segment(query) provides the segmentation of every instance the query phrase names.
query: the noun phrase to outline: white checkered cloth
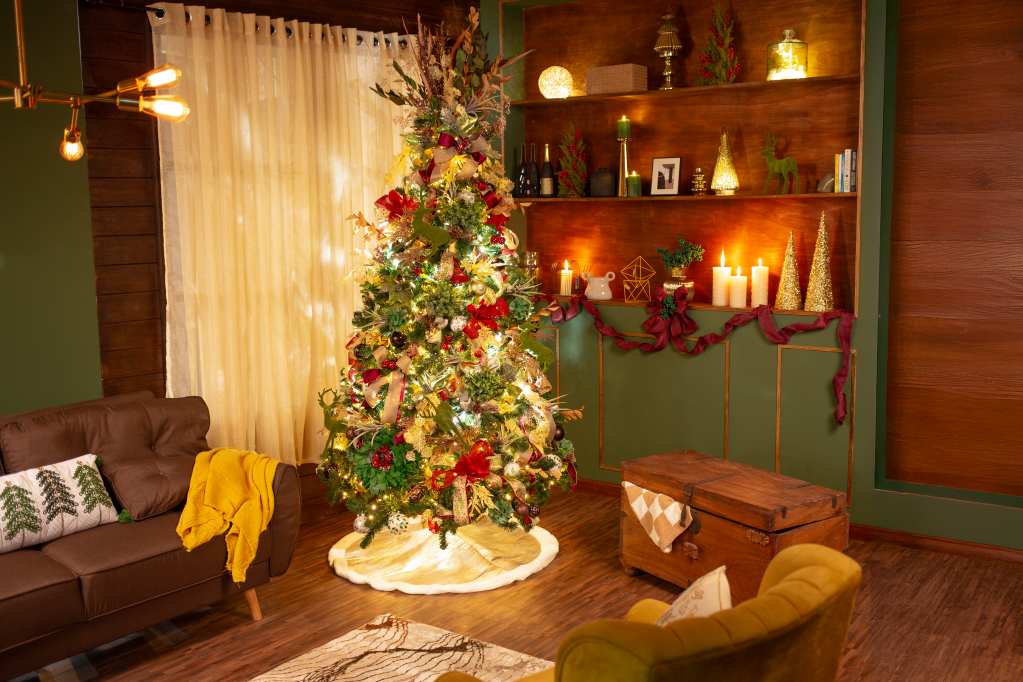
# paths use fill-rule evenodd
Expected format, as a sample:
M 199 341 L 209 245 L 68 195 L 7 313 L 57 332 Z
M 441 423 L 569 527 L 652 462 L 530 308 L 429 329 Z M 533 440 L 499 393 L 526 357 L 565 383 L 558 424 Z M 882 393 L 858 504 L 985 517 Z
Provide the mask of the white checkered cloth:
M 689 507 L 678 502 L 666 495 L 656 493 L 627 482 L 622 483 L 631 507 L 641 524 L 655 544 L 665 553 L 669 553 L 674 540 L 686 530 L 692 521 L 692 514 Z

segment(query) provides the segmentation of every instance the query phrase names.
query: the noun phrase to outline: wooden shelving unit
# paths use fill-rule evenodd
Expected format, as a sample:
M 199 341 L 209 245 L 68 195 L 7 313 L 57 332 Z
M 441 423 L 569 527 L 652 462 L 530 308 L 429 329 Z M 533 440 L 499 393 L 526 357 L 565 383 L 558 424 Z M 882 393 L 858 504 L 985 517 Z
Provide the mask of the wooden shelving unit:
M 743 82 L 720 85 L 680 87 L 670 91 L 652 90 L 637 92 L 604 95 L 576 96 L 560 99 L 536 99 L 512 101 L 510 106 L 526 108 L 543 108 L 598 103 L 617 103 L 626 104 L 637 101 L 649 100 L 660 105 L 670 105 L 673 101 L 688 98 L 709 98 L 732 92 L 754 92 L 764 89 L 781 89 L 830 84 L 856 84 L 859 80 L 858 74 L 849 76 L 826 76 L 795 80 Z
M 724 251 L 726 264 L 747 272 L 760 261 L 770 268 L 769 300 L 774 301 L 790 231 L 794 237 L 802 292 L 806 291 L 820 219 L 823 213 L 829 237 L 835 306 L 855 311 L 858 291 L 859 193 L 814 193 L 819 180 L 834 169 L 834 154 L 860 147 L 862 71 L 862 0 L 838 0 L 825 4 L 808 0 L 734 0 L 730 7 L 743 29 L 736 52 L 743 65 L 738 83 L 713 86 L 692 85 L 701 46 L 707 38 L 705 0 L 684 0 L 675 8 L 685 50 L 675 66 L 676 89 L 659 91 L 661 63 L 651 49 L 662 8 L 618 0 L 583 0 L 579 2 L 522 4 L 521 40 L 526 56 L 509 126 L 519 126 L 513 138 L 536 144 L 540 159 L 546 142 L 557 167 L 557 146 L 571 123 L 584 135 L 589 171 L 618 169 L 619 148 L 614 127 L 624 114 L 633 122 L 628 167 L 642 177 L 644 196 L 635 198 L 595 197 L 524 200 L 527 232 L 525 249 L 537 252 L 544 273 L 554 261 L 576 260 L 592 272 L 620 271 L 639 255 L 656 270 L 652 283 L 667 278 L 657 247 L 674 247 L 679 237 L 701 244 L 707 252 L 688 272 L 696 283 L 695 310 L 710 309 L 711 273 Z M 810 43 L 809 79 L 766 81 L 766 47 L 791 26 Z M 585 97 L 586 67 L 625 63 L 648 66 L 648 91 Z M 730 196 L 691 196 L 690 180 L 698 167 L 710 185 L 722 128 L 728 131 L 740 192 Z M 762 194 L 768 174 L 764 151 L 768 133 L 779 136 L 774 158 L 794 157 L 799 168 L 800 192 L 786 195 Z M 536 83 L 541 71 L 552 64 L 567 68 L 575 79 L 577 96 L 556 100 L 543 99 Z M 653 158 L 679 157 L 680 194 L 649 196 Z M 621 275 L 611 285 L 615 296 L 623 296 Z
M 694 302 L 688 305 L 688 310 L 715 311 L 734 313 L 751 312 L 753 308 L 736 308 L 716 306 L 708 304 Z M 627 301 L 623 299 L 610 299 L 608 300 L 595 300 L 590 302 L 598 306 L 637 307 L 646 307 L 647 301 Z M 778 315 L 793 315 L 818 317 L 820 313 L 797 310 L 787 310 L 771 308 L 770 313 Z M 561 304 L 570 301 L 570 297 L 556 295 L 552 297 Z
M 780 201 L 792 200 L 855 199 L 859 196 L 857 192 L 844 193 L 820 193 L 812 192 L 808 193 L 779 195 L 746 194 L 728 195 L 719 196 L 710 194 L 701 196 L 686 195 L 670 196 L 654 196 L 646 195 L 639 197 L 574 197 L 536 198 L 520 199 L 516 202 L 527 207 L 536 203 L 540 204 L 570 202 L 609 202 L 654 201 L 695 201 L 699 202 L 708 201 L 714 202 L 723 201 L 763 200 Z

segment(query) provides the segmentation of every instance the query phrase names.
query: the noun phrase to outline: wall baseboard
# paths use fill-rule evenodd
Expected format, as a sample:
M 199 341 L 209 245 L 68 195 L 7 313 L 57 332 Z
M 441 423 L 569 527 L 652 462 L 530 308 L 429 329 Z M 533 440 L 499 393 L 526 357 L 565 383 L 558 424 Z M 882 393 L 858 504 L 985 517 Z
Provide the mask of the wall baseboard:
M 1023 550 L 1000 547 L 965 541 L 936 537 L 889 529 L 880 528 L 857 524 L 850 524 L 850 539 L 866 541 L 882 542 L 924 550 L 1006 561 L 1014 563 L 1023 563 Z
M 583 479 L 578 479 L 575 492 L 579 493 L 603 496 L 617 498 L 621 495 L 621 485 Z

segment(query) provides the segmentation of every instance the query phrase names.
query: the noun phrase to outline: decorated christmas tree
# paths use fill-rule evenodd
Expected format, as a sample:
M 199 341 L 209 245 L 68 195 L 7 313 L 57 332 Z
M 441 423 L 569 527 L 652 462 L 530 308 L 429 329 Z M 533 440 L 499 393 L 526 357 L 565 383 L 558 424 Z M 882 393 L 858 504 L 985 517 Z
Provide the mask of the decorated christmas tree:
M 465 29 L 454 40 L 439 29 L 420 28 L 407 62 L 392 65 L 403 81 L 398 90 L 377 85 L 376 92 L 401 106 L 407 130 L 399 159 L 406 169 L 392 190 L 377 201 L 377 222 L 353 215 L 358 229 L 367 235 L 368 266 L 358 274 L 363 306 L 352 318 L 357 331 L 349 342 L 349 362 L 337 386 L 320 394 L 328 436 L 318 472 L 329 486 L 328 499 L 357 513 L 356 530 L 365 533 L 363 548 L 386 526 L 393 534 L 406 531 L 411 516 L 440 536 L 441 548 L 457 527 L 486 520 L 509 530 L 532 528 L 553 486 L 570 487 L 575 478 L 573 445 L 563 437 L 562 421 L 580 413 L 561 409 L 544 373 L 553 353 L 536 339 L 540 317 L 534 315 L 535 284 L 518 264 L 515 234 L 504 227 L 515 204 L 500 158 L 490 143 L 504 128 L 507 103 L 500 93 L 501 69 L 511 61 L 488 59 L 477 12 L 472 9 Z

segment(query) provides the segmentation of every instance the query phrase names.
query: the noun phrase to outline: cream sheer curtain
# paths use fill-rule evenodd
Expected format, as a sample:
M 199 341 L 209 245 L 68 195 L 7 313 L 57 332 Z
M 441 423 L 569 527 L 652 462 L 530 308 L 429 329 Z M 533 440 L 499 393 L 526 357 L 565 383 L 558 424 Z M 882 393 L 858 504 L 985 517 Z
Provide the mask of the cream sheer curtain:
M 174 92 L 186 98 L 192 112 L 182 124 L 159 123 L 167 300 L 167 384 L 169 396 L 202 395 L 211 409 L 210 446 L 226 445 L 263 452 L 291 464 L 317 460 L 324 443 L 317 392 L 337 382 L 339 368 L 347 365 L 345 346 L 359 293 L 348 274 L 358 263 L 353 241 L 353 223 L 344 219 L 360 210 L 370 216 L 400 143 L 397 107 L 368 90 L 392 77 L 386 69 L 400 49 L 398 36 L 173 4 L 164 4 L 164 18 L 152 17 L 155 63 L 171 62 L 183 70 L 183 83 Z

